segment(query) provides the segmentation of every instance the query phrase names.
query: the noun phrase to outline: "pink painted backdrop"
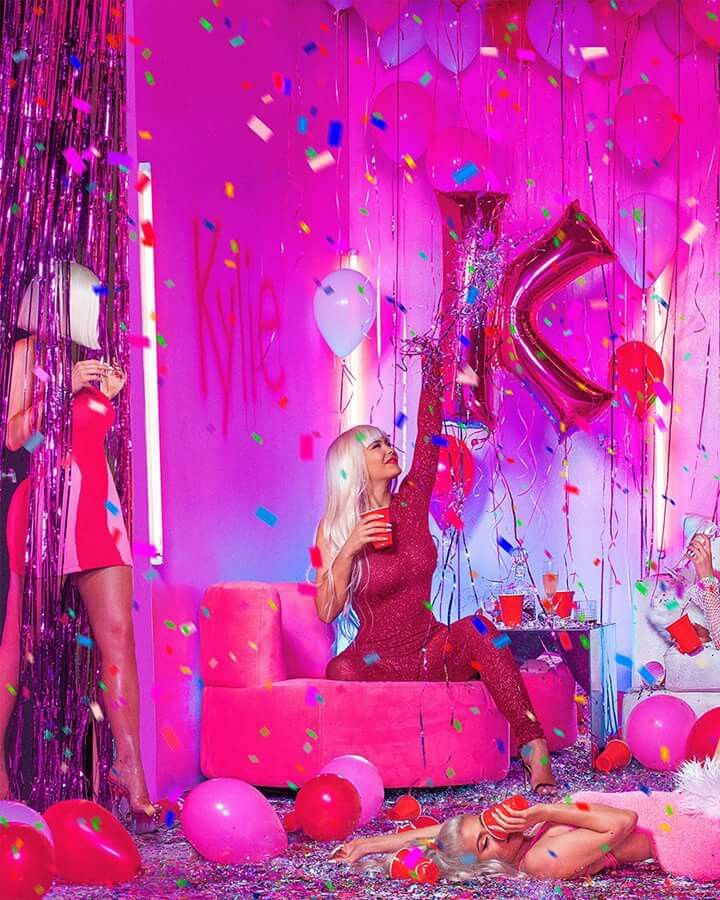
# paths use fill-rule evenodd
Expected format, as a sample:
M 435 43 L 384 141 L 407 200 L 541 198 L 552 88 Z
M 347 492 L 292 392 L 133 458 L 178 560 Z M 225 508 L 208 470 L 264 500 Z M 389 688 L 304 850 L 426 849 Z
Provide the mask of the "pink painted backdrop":
M 508 568 L 496 536 L 524 542 L 538 577 L 546 549 L 562 560 L 561 580 L 603 603 L 605 620 L 618 622 L 618 652 L 631 654 L 630 596 L 648 553 L 677 539 L 682 512 L 713 513 L 719 472 L 716 418 L 718 357 L 716 196 L 718 109 L 710 47 L 699 40 L 678 60 L 659 36 L 653 13 L 631 19 L 599 2 L 589 4 L 597 26 L 629 40 L 621 77 L 603 78 L 587 67 L 579 82 L 565 78 L 540 58 L 529 64 L 480 54 L 457 80 L 441 67 L 427 46 L 397 69 L 386 69 L 376 52 L 376 39 L 353 10 L 336 17 L 326 2 L 227 3 L 203 10 L 213 30 L 201 27 L 198 10 L 164 0 L 135 2 L 135 120 L 139 132 L 138 159 L 152 162 L 161 374 L 160 402 L 166 559 L 154 600 L 164 611 L 155 621 L 174 620 L 173 601 L 196 621 L 203 588 L 222 579 L 303 580 L 322 502 L 322 460 L 326 444 L 341 428 L 369 419 L 390 429 L 398 410 L 411 418 L 395 436 L 405 453 L 412 451 L 417 374 L 395 378 L 389 340 L 427 327 L 442 284 L 439 217 L 423 158 L 399 168 L 374 147 L 373 96 L 398 78 L 423 85 L 433 104 L 431 132 L 462 125 L 481 134 L 500 186 L 512 195 L 504 232 L 519 238 L 554 221 L 574 198 L 615 243 L 635 205 L 625 199 L 644 190 L 668 199 L 679 212 L 678 235 L 696 216 L 708 229 L 691 247 L 679 240 L 678 264 L 660 288 L 642 295 L 617 264 L 596 271 L 553 298 L 545 313 L 547 337 L 599 383 L 607 384 L 611 345 L 644 337 L 643 322 L 661 304 L 660 327 L 671 319 L 661 350 L 674 367 L 669 483 L 654 487 L 653 438 L 660 426 L 635 422 L 619 407 L 559 449 L 554 428 L 512 375 L 501 375 L 502 404 L 494 445 L 477 454 L 478 484 L 465 512 L 468 549 L 483 592 Z M 357 377 L 354 420 L 340 414 L 341 367 L 316 329 L 311 311 L 315 282 L 340 265 L 340 251 L 358 249 L 358 263 L 376 287 L 381 314 L 352 373 Z M 158 732 L 180 740 L 157 738 L 161 789 L 179 788 L 196 777 L 199 685 L 193 636 L 172 636 L 183 663 L 164 665 L 153 695 L 177 700 L 155 706 Z M 649 171 L 635 173 L 615 144 L 614 107 L 627 88 L 648 82 L 659 86 L 675 104 L 680 133 L 667 158 Z M 313 173 L 307 151 L 325 152 L 330 121 L 344 125 L 335 165 Z M 451 616 L 475 607 L 464 559 L 455 568 L 459 580 Z M 666 521 L 653 522 L 653 490 L 668 497 Z M 245 124 L 254 114 L 273 132 L 265 142 Z M 586 45 L 617 44 L 606 32 L 587 34 Z M 273 528 L 256 516 L 259 506 L 278 517 Z M 442 611 L 446 616 L 453 580 L 447 576 Z M 666 426 L 671 420 L 671 405 L 656 408 Z M 313 448 L 311 460 L 300 453 L 302 439 Z M 406 311 L 385 302 L 390 294 Z

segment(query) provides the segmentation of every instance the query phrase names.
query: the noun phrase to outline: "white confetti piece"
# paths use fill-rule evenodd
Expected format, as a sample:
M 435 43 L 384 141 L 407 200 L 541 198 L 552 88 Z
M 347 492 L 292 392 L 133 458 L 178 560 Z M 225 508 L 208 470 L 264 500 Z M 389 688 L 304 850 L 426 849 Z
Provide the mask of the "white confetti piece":
M 253 114 L 247 122 L 248 127 L 259 137 L 265 142 L 268 142 L 273 136 L 273 131 L 261 120 Z
M 494 46 L 484 46 L 480 47 L 479 54 L 485 57 L 499 57 L 499 49 Z
M 681 236 L 681 239 L 690 246 L 706 231 L 706 227 L 696 218 Z
M 101 708 L 97 702 L 91 702 L 90 705 L 90 709 L 96 721 L 100 722 L 104 720 L 104 715 Z
M 580 47 L 580 54 L 583 60 L 590 61 L 598 59 L 607 58 L 609 54 L 607 47 L 593 46 Z
M 307 161 L 309 166 L 313 172 L 317 172 L 335 164 L 336 160 L 335 159 L 330 151 L 324 151 L 316 156 L 308 159 Z

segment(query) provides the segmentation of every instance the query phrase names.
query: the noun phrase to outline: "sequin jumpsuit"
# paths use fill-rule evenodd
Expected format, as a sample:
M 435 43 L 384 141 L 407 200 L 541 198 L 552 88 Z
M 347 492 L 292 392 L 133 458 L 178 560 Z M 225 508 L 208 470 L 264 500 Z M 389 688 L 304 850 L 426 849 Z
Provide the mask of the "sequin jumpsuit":
M 464 681 L 480 675 L 501 713 L 506 717 L 520 745 L 544 736 L 521 677 L 508 646 L 496 647 L 493 642 L 499 635 L 493 624 L 482 616 L 467 616 L 447 626 L 437 621 L 429 607 L 432 581 L 438 554 L 427 523 L 440 448 L 431 439 L 441 431 L 441 380 L 438 360 L 427 362 L 419 404 L 417 437 L 411 468 L 390 501 L 390 519 L 393 526 L 393 547 L 377 550 L 368 545 L 362 560 L 362 580 L 352 602 L 361 626 L 352 645 L 329 662 L 325 673 L 329 679 L 369 681 Z

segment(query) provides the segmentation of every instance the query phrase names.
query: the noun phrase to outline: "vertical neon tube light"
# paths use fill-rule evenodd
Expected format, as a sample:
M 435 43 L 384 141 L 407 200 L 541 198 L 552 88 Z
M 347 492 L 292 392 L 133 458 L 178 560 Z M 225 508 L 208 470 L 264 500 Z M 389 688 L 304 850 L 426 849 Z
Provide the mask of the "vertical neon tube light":
M 655 544 L 656 552 L 664 551 L 667 528 L 667 503 L 664 498 L 668 491 L 668 469 L 669 433 L 655 426 L 653 438 L 654 485 L 653 500 L 653 533 L 656 537 Z M 648 342 L 654 349 L 657 341 L 662 339 L 663 329 L 663 312 L 659 303 L 653 301 L 648 318 L 649 331 Z M 667 298 L 670 294 L 672 271 L 672 264 L 661 275 L 652 287 L 651 292 Z M 665 384 L 671 383 L 668 360 L 663 358 Z M 661 401 L 656 398 L 656 410 Z
M 163 532 L 159 418 L 157 337 L 154 256 L 154 246 L 146 246 L 140 242 L 140 265 L 142 332 L 143 337 L 148 339 L 150 345 L 143 348 L 143 364 L 146 462 L 148 493 L 148 524 L 149 540 L 156 550 L 156 554 L 150 558 L 151 565 L 161 565 L 163 561 Z M 139 172 L 151 180 L 139 194 L 139 214 L 141 222 L 153 222 L 151 163 L 139 163 Z

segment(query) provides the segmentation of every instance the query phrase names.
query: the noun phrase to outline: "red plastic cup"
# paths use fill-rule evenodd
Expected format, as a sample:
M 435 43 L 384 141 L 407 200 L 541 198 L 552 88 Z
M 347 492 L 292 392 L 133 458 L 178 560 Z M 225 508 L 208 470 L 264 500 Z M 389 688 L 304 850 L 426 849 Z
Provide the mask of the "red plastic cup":
M 595 768 L 600 771 L 606 773 L 624 767 L 630 762 L 632 755 L 629 747 L 625 741 L 618 739 L 611 739 L 607 744 L 603 752 L 599 754 L 595 761 Z
M 522 618 L 523 595 L 500 595 L 499 599 L 501 619 L 504 624 L 509 627 L 520 626 Z
M 531 805 L 523 795 L 514 795 L 501 802 L 495 804 L 482 812 L 480 817 L 482 825 L 491 836 L 496 839 L 502 841 L 507 840 L 508 836 L 499 824 L 495 818 L 495 814 L 498 809 L 503 806 L 510 809 L 519 810 L 528 809 Z
M 693 624 L 686 613 L 677 620 L 665 628 L 673 638 L 677 646 L 681 653 L 689 654 L 701 649 L 703 645 L 697 633 Z
M 383 516 L 382 520 L 376 520 L 377 524 L 385 523 L 390 524 L 390 519 L 389 515 L 390 511 L 390 507 L 383 507 L 365 511 L 360 517 L 364 520 L 367 516 L 380 514 Z M 372 546 L 376 549 L 384 549 L 393 545 L 392 531 L 388 530 L 387 535 L 379 540 L 373 542 Z
M 574 591 L 557 591 L 554 596 L 554 613 L 561 618 L 569 618 L 572 614 L 574 595 Z

